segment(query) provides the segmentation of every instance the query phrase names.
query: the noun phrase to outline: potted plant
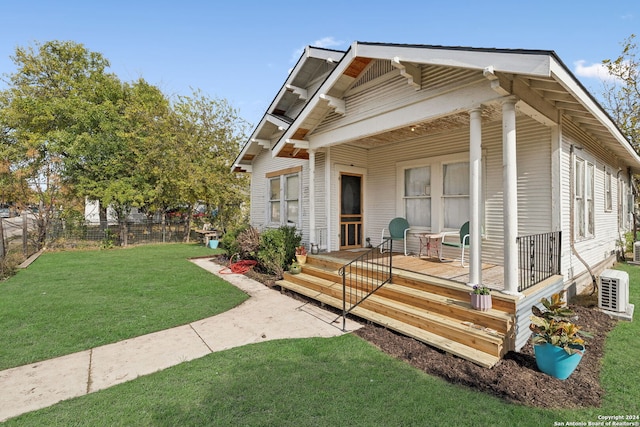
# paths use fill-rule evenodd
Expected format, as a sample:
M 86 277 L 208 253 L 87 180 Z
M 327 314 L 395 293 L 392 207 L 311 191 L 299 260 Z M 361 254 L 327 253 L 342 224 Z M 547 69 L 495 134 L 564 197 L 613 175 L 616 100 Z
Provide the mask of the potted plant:
M 290 266 L 289 267 L 289 273 L 293 274 L 297 274 L 301 273 L 301 266 L 296 260 L 292 260 L 292 262 Z
M 471 300 L 471 305 L 473 309 L 484 311 L 489 311 L 492 307 L 492 300 L 490 290 L 488 287 L 484 286 L 474 285 L 473 290 L 470 294 Z
M 547 374 L 563 380 L 569 377 L 580 361 L 585 351 L 585 342 L 583 337 L 592 337 L 589 333 L 581 330 L 577 325 L 572 322 L 576 318 L 573 311 L 566 307 L 563 301 L 565 291 L 551 295 L 551 300 L 542 297 L 541 302 L 545 309 L 542 310 L 535 306 L 532 307 L 532 312 L 530 328 L 533 333 L 532 341 L 537 366 L 539 370 Z
M 303 245 L 296 247 L 295 254 L 295 256 L 297 261 L 300 265 L 304 265 L 306 262 L 307 257 L 307 253 L 306 249 L 304 245 Z

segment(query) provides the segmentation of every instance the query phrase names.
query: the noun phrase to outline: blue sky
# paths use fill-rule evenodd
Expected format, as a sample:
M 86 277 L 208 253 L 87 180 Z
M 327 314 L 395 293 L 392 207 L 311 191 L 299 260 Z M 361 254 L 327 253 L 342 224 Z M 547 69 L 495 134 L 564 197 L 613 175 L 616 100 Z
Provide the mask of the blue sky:
M 626 37 L 640 32 L 640 5 L 639 1 L 541 0 L 534 2 L 504 1 L 432 1 L 326 0 L 319 2 L 271 0 L 152 1 L 0 0 L 0 74 L 12 73 L 16 68 L 10 58 L 16 47 L 33 45 L 34 41 L 69 40 L 84 44 L 89 50 L 100 52 L 111 62 L 111 71 L 127 82 L 141 77 L 157 86 L 168 96 L 191 94 L 191 88 L 198 88 L 211 97 L 226 98 L 252 125 L 257 122 L 279 89 L 305 46 L 312 45 L 344 50 L 354 41 L 422 44 L 495 48 L 519 48 L 553 50 L 593 94 L 598 96 L 601 86 L 593 71 L 604 58 L 616 58 Z

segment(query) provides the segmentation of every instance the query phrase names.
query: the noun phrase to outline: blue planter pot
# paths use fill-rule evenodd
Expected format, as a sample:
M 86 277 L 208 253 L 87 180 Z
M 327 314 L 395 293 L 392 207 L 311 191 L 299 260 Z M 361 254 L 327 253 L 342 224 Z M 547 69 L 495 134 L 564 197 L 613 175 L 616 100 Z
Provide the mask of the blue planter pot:
M 562 348 L 545 343 L 543 344 L 535 344 L 534 349 L 535 357 L 538 368 L 541 372 L 545 373 L 561 380 L 567 379 L 576 368 L 582 357 L 582 353 L 575 353 L 570 355 Z M 584 353 L 585 350 L 583 346 L 574 347 Z
M 209 242 L 209 246 L 211 249 L 215 249 L 218 248 L 219 242 L 219 240 L 210 240 Z

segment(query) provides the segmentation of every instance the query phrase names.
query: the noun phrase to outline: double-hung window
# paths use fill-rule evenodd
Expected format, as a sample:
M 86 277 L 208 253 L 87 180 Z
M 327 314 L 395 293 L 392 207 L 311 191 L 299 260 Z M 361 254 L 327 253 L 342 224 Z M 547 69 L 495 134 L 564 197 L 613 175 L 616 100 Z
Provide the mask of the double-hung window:
M 412 228 L 435 232 L 446 230 L 457 230 L 469 219 L 470 211 L 470 169 L 468 161 L 463 161 L 469 156 L 463 154 L 405 161 L 397 164 L 397 192 L 398 196 L 397 213 L 407 219 Z
M 575 233 L 577 238 L 582 239 L 594 236 L 595 230 L 595 222 L 594 181 L 595 169 L 594 164 L 576 156 L 575 163 L 574 213 L 575 223 Z
M 269 196 L 268 223 L 274 226 L 284 225 L 297 226 L 300 221 L 300 168 L 294 168 L 281 171 L 273 172 L 267 174 L 269 189 Z

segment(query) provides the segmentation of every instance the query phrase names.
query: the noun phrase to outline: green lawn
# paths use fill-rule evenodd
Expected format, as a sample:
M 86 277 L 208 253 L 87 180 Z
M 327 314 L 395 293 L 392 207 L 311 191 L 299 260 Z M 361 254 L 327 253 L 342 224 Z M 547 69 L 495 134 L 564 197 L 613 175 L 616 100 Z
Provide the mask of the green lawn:
M 6 421 L 8 426 L 240 426 L 550 426 L 573 422 L 598 422 L 600 416 L 640 416 L 640 351 L 640 325 L 637 321 L 619 324 L 609 336 L 602 374 L 606 392 L 602 407 L 583 410 L 545 410 L 506 403 L 496 398 L 447 383 L 388 356 L 358 337 L 350 335 L 328 339 L 321 338 L 265 342 L 211 354 L 205 357 L 89 395 L 67 401 Z M 640 267 L 620 266 L 631 274 L 631 302 L 640 307 Z
M 201 245 L 190 244 L 166 244 L 131 247 L 122 249 L 44 253 L 27 269 L 0 283 L 0 370 L 75 352 L 188 323 L 226 311 L 244 301 L 248 297 L 235 287 L 188 261 L 190 257 L 209 255 L 215 252 Z

